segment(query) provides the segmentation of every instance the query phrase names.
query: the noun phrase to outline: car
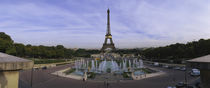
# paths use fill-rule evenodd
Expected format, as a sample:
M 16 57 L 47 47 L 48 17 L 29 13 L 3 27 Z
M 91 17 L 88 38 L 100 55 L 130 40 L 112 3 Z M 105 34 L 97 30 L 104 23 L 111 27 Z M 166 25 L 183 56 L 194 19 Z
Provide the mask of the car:
M 173 68 L 176 70 L 180 70 L 181 68 L 177 66 Z
M 198 69 L 192 69 L 190 73 L 191 76 L 200 76 L 200 70 Z
M 168 69 L 173 69 L 174 67 L 173 66 L 169 66 Z
M 159 63 L 158 62 L 154 62 L 154 66 L 159 66 Z
M 159 64 L 160 67 L 163 67 L 163 64 Z
M 177 85 L 176 83 L 176 87 L 179 88 L 185 87 L 187 85 L 183 82 L 179 82 Z
M 168 65 L 164 65 L 163 68 L 169 68 L 169 66 Z
M 174 86 L 169 86 L 166 88 L 177 88 Z
M 151 63 L 147 64 L 150 66 L 153 66 L 153 64 Z
M 193 85 L 187 85 L 183 88 L 199 88 Z
M 187 68 L 183 67 L 179 70 L 184 71 L 186 71 L 186 69 Z
M 198 88 L 196 86 L 191 84 L 187 84 L 183 82 L 178 82 L 180 83 L 176 84 L 176 88 Z
M 39 68 L 38 67 L 34 67 L 33 70 L 39 70 Z
M 48 68 L 45 66 L 41 68 L 44 70 L 46 70 Z
M 195 87 L 200 88 L 201 88 L 201 85 L 200 81 L 196 83 L 195 82 Z

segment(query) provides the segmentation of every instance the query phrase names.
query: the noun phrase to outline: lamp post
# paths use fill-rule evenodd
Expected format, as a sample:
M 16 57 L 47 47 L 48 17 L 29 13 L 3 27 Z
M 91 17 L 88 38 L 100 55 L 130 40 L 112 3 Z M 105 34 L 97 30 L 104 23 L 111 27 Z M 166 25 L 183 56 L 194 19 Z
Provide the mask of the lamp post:
M 186 60 L 184 64 L 185 64 L 185 82 L 187 87 L 188 84 L 187 81 L 188 83 L 187 78 L 187 74 L 188 68 L 187 70 L 187 65 Z
M 31 88 L 32 88 L 33 84 L 33 71 L 34 63 L 31 70 Z M 33 53 L 33 60 L 35 63 L 34 55 Z

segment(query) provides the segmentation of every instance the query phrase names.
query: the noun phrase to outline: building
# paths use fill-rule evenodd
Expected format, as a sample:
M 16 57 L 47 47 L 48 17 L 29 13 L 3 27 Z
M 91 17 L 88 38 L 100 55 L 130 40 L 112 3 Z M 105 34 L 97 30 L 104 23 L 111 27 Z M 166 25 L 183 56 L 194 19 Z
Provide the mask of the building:
M 193 68 L 197 68 L 200 69 L 201 84 L 202 87 L 200 88 L 210 88 L 210 55 L 206 55 L 206 56 L 199 57 L 191 60 L 186 61 L 188 62 L 188 66 Z

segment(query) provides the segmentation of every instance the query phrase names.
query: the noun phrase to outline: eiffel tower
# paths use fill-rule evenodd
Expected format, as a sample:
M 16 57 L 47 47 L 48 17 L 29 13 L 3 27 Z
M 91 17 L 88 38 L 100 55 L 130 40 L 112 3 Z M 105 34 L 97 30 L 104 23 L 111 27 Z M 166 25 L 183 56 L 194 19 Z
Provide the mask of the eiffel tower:
M 112 38 L 110 27 L 110 16 L 109 15 L 110 11 L 108 8 L 107 13 L 107 31 L 105 36 L 105 40 L 103 45 L 101 49 L 101 50 L 103 53 L 106 49 L 111 48 L 113 50 L 115 50 L 115 48 Z M 110 42 L 109 44 L 107 40 L 108 40 L 109 38 Z

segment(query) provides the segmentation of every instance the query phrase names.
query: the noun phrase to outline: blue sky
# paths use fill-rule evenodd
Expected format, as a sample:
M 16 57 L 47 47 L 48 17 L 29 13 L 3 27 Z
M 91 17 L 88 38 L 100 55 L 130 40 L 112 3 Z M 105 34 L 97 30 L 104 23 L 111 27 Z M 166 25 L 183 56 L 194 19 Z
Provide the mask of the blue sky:
M 184 43 L 188 42 L 202 38 L 206 39 L 210 38 L 210 0 L 0 0 L 0 31 L 9 34 L 13 39 L 16 42 L 27 44 L 38 45 L 56 45 L 61 44 L 69 48 L 101 48 L 104 41 L 106 30 L 106 12 L 107 8 L 110 8 L 111 22 L 111 32 L 113 36 L 113 40 L 117 48 L 132 48 L 151 47 L 162 46 L 174 43 Z

